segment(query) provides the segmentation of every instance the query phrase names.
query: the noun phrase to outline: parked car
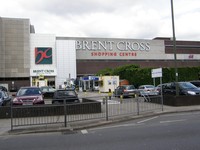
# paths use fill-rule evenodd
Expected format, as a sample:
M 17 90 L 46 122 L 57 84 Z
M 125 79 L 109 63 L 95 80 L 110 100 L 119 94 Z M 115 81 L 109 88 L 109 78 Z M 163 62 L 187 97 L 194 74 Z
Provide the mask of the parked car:
M 77 94 L 74 89 L 69 89 L 70 88 L 66 89 L 60 89 L 55 91 L 54 94 L 52 101 L 52 104 L 63 104 L 65 100 L 67 104 L 68 103 L 78 103 L 80 102 Z
M 114 94 L 114 95 L 119 97 L 121 94 L 123 97 L 127 97 L 132 96 L 136 94 L 137 90 L 134 85 L 122 85 L 120 86 L 119 86 L 115 89 Z
M 6 91 L 7 92 L 8 91 L 6 87 L 2 86 L 0 86 L 0 90 L 2 91 Z
M 163 89 L 166 84 L 164 83 L 162 84 L 157 85 L 155 88 L 155 89 L 158 93 L 160 96 L 161 92 L 161 85 L 162 85 L 162 91 Z
M 150 95 L 154 96 L 152 95 L 157 95 L 160 93 L 155 89 L 157 88 L 153 85 L 141 85 L 140 87 L 139 85 L 138 91 L 139 89 L 139 94 L 140 96 L 145 95 L 152 96 Z
M 54 93 L 56 90 L 56 89 L 50 86 L 41 86 L 40 88 L 45 99 L 46 98 L 53 98 Z
M 0 89 L 0 106 L 5 106 L 9 105 L 11 101 L 11 97 L 9 95 L 6 91 L 1 91 Z
M 178 82 L 179 95 L 200 95 L 200 89 L 191 83 L 189 82 Z M 176 86 L 175 82 L 171 82 L 173 83 L 167 83 L 163 88 L 163 94 L 172 95 L 176 95 Z
M 45 104 L 42 93 L 39 87 L 22 87 L 18 90 L 17 94 L 13 94 L 14 98 L 12 101 L 12 104 L 15 105 L 32 105 L 41 104 Z

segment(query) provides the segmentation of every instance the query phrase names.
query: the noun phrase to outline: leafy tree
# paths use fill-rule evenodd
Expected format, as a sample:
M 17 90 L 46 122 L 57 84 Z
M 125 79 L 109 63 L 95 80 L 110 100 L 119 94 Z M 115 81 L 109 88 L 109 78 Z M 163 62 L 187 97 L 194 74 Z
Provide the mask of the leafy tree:
M 96 75 L 100 76 L 101 74 L 102 76 L 109 75 L 113 75 L 113 69 L 109 68 L 105 68 L 105 69 L 99 71 Z
M 141 68 L 137 65 L 131 64 L 130 65 L 126 65 L 117 67 L 113 69 L 109 68 L 104 69 L 98 72 L 97 75 L 116 75 L 120 77 L 120 79 L 125 79 L 129 81 L 129 83 L 135 85 L 137 88 L 139 85 L 146 84 L 153 84 L 153 80 L 151 76 L 151 70 L 154 68 Z M 200 67 L 184 67 L 186 68 L 181 67 L 183 68 L 178 68 L 178 81 L 183 81 L 198 80 L 199 78 L 200 71 Z M 168 68 L 162 68 L 162 74 L 163 72 L 162 78 L 162 82 L 164 83 L 171 82 L 175 81 L 175 70 L 176 69 L 167 67 Z M 160 82 L 160 80 L 156 79 L 156 84 L 157 86 Z

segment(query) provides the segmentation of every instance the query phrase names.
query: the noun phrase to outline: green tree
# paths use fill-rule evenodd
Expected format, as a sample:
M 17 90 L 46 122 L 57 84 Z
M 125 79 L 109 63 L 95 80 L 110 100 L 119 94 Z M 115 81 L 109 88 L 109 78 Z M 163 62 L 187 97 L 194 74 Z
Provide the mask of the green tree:
M 116 75 L 120 77 L 120 79 L 125 79 L 129 81 L 129 83 L 135 85 L 137 88 L 139 85 L 146 84 L 153 84 L 153 80 L 151 76 L 151 70 L 154 68 L 141 68 L 137 65 L 131 64 L 130 65 L 126 65 L 117 67 L 113 69 L 109 68 L 104 69 L 98 72 L 97 75 Z M 183 68 L 178 68 L 178 81 L 183 81 L 198 80 L 199 78 L 200 71 L 200 67 L 184 67 L 186 68 L 181 67 Z M 162 78 L 162 82 L 165 83 L 170 82 L 174 82 L 175 80 L 175 70 L 176 69 L 167 67 L 168 68 L 162 68 L 162 74 L 163 72 Z M 156 84 L 157 86 L 160 82 L 160 80 L 156 79 Z

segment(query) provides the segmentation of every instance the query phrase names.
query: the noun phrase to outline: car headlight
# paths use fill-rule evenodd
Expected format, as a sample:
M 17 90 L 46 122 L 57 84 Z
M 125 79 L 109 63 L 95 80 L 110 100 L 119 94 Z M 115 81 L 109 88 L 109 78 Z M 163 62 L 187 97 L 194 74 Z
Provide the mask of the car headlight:
M 14 97 L 13 102 L 22 102 L 22 100 L 17 98 L 15 98 Z
M 188 91 L 186 92 L 190 95 L 195 95 L 197 94 L 193 91 Z
M 39 101 L 43 101 L 43 96 L 38 96 L 35 100 Z
M 18 100 L 19 99 L 15 98 L 14 97 L 13 102 L 18 102 Z

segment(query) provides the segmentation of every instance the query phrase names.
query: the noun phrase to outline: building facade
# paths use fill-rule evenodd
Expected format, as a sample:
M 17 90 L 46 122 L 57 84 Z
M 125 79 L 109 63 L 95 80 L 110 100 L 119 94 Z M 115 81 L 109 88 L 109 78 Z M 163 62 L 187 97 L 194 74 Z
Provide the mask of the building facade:
M 2 83 L 6 83 L 9 85 L 9 89 L 14 89 L 19 87 L 23 85 L 28 85 L 30 76 L 29 72 L 30 68 L 30 23 L 29 19 L 23 19 L 5 18 L 1 18 L 0 16 L 0 82 Z
M 49 85 L 54 86 L 57 88 L 68 80 L 86 76 L 93 76 L 99 71 L 106 68 L 113 68 L 128 64 L 133 64 L 138 65 L 143 68 L 146 67 L 156 68 L 165 67 L 174 67 L 174 60 L 173 41 L 169 38 L 156 38 L 151 40 L 141 39 L 131 39 L 109 38 L 92 38 L 70 37 L 56 37 L 56 35 L 50 34 L 36 34 L 32 25 L 30 25 L 30 19 L 0 18 L 0 69 L 0 84 L 7 84 L 10 89 L 14 88 L 17 89 L 22 86 L 36 86 Z M 200 41 L 176 41 L 177 57 L 177 67 L 195 67 L 200 66 Z

